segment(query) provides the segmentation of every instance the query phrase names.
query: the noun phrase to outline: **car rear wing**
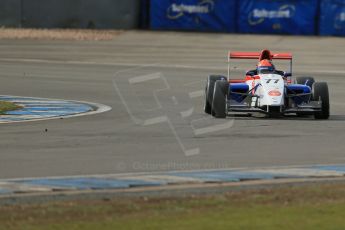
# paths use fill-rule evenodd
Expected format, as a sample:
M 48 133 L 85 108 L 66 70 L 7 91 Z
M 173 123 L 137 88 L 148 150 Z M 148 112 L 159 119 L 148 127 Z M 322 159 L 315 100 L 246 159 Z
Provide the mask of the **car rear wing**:
M 229 52 L 229 59 L 259 59 L 261 55 L 261 53 L 259 52 Z M 289 60 L 292 60 L 292 54 L 290 53 L 278 53 L 272 54 L 271 52 L 271 59 Z
M 270 59 L 277 60 L 289 60 L 290 62 L 289 70 L 291 74 L 292 72 L 292 54 L 290 53 L 271 53 L 271 52 L 267 50 L 263 50 L 262 52 L 229 52 L 228 55 L 228 80 L 230 80 L 230 60 L 233 59 L 258 59 L 258 60 L 263 57 L 262 56 L 263 52 L 267 52 L 267 58 L 269 54 L 269 57 Z

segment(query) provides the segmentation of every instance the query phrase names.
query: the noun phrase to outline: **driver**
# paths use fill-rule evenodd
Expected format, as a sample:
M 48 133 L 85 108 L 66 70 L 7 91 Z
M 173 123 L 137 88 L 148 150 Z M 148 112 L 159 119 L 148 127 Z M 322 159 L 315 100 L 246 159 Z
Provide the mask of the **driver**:
M 257 69 L 256 70 L 257 74 L 276 74 L 280 75 L 284 77 L 285 76 L 284 71 L 278 70 L 276 69 L 271 60 L 267 59 L 263 59 L 262 61 L 261 59 L 257 65 Z
M 265 59 L 262 60 L 261 59 L 257 65 L 257 74 L 266 74 L 275 73 L 276 71 L 275 67 L 272 63 L 271 60 Z
M 276 70 L 276 69 L 272 62 L 272 57 L 273 57 L 270 51 L 268 50 L 263 50 L 260 55 L 259 57 L 259 61 L 257 65 L 255 70 L 253 70 L 247 71 L 246 76 L 254 76 L 260 74 L 278 74 L 284 77 L 284 71 Z

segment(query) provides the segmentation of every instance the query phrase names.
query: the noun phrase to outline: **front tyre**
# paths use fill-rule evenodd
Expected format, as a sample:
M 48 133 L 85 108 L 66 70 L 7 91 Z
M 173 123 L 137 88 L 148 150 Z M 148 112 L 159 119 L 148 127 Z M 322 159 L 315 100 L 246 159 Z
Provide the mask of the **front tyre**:
M 209 75 L 207 79 L 205 91 L 205 98 L 204 109 L 205 113 L 210 114 L 212 113 L 212 105 L 214 88 L 215 82 L 218 80 L 226 79 L 226 77 L 219 75 Z
M 323 82 L 317 82 L 313 84 L 313 100 L 316 101 L 321 101 L 322 105 L 321 110 L 320 112 L 315 112 L 314 116 L 316 120 L 317 119 L 328 119 L 330 114 L 329 95 L 328 87 L 327 83 Z
M 227 104 L 226 106 L 228 93 L 229 88 L 229 84 L 228 81 L 224 80 L 217 80 L 215 83 L 213 95 L 212 108 L 212 115 L 217 118 L 225 118 L 227 114 Z

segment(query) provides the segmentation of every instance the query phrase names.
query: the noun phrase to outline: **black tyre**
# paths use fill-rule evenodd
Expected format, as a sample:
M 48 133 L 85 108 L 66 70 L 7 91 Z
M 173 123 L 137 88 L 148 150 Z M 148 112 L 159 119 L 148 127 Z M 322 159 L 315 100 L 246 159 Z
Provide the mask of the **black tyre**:
M 205 113 L 210 114 L 212 113 L 212 108 L 213 94 L 215 82 L 218 80 L 226 79 L 226 77 L 225 76 L 217 75 L 210 75 L 207 79 L 205 91 L 205 98 L 204 109 Z
M 314 115 L 315 119 L 328 119 L 330 114 L 329 95 L 328 87 L 327 83 L 323 82 L 315 82 L 313 85 L 313 100 L 316 101 L 320 101 L 321 99 L 322 104 L 322 108 L 320 112 L 316 112 Z
M 311 89 L 312 87 L 315 82 L 314 78 L 309 76 L 302 76 L 300 77 L 296 77 L 295 79 L 295 83 L 298 84 L 306 85 L 310 87 Z
M 225 118 L 227 114 L 226 101 L 228 93 L 229 85 L 228 81 L 224 80 L 217 80 L 215 83 L 213 95 L 212 108 L 212 115 L 217 118 Z
M 310 116 L 310 114 L 305 114 L 307 113 L 298 112 L 300 113 L 296 113 L 297 117 L 300 117 L 301 118 Z

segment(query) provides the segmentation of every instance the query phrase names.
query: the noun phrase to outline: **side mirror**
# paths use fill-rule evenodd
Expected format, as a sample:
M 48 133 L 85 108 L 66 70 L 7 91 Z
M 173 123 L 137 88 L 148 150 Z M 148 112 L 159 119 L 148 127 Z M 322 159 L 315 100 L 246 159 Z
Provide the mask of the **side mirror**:
M 255 71 L 251 70 L 252 71 L 247 71 L 246 74 L 246 76 L 252 76 L 256 75 Z
M 291 77 L 293 75 L 289 72 L 285 72 L 284 75 L 284 77 Z

